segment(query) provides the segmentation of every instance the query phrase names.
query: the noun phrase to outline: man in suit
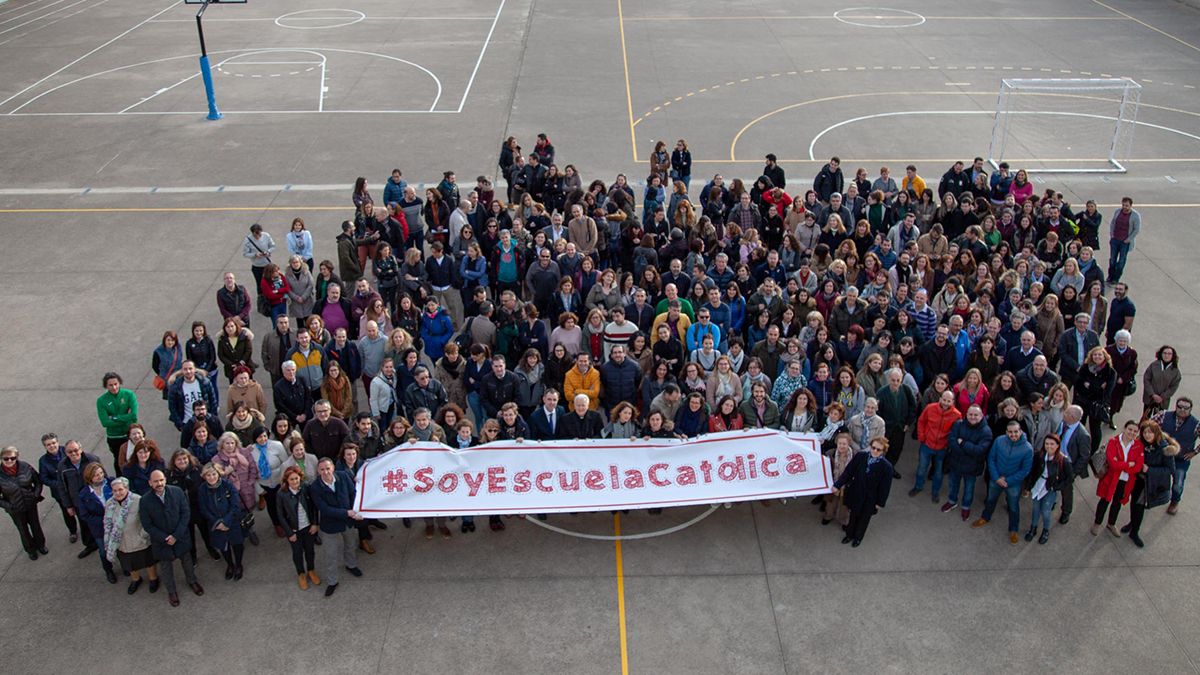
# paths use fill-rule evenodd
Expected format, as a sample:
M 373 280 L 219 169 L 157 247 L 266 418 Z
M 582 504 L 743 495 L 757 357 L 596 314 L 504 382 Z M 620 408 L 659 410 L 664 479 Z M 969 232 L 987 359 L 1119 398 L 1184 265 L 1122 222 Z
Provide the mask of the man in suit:
M 859 546 L 873 516 L 883 509 L 888 499 L 894 469 L 885 456 L 889 445 L 886 437 L 881 436 L 870 440 L 869 453 L 856 453 L 840 477 L 835 481 L 834 486 L 843 496 L 843 502 L 850 510 L 850 520 L 845 529 L 846 535 L 842 540 L 842 544 L 851 543 L 853 547 Z
M 156 470 L 150 473 L 149 482 L 152 491 L 140 500 L 139 511 L 142 526 L 150 536 L 152 551 L 159 564 L 160 573 L 168 593 L 169 604 L 174 608 L 179 605 L 174 573 L 174 560 L 178 558 L 189 586 L 197 596 L 202 596 L 204 591 L 195 574 L 194 565 L 190 552 L 191 545 L 190 528 L 190 510 L 188 497 L 180 487 L 167 485 L 164 471 Z
M 1073 467 L 1075 477 L 1085 479 L 1088 475 L 1088 465 L 1092 451 L 1092 441 L 1087 430 L 1081 423 L 1083 411 L 1080 405 L 1069 405 L 1063 413 L 1063 420 L 1059 431 L 1061 452 L 1066 456 Z M 1059 524 L 1068 524 L 1073 508 L 1073 481 L 1067 481 L 1061 489 L 1061 508 Z
M 89 453 L 83 452 L 79 441 L 69 440 L 64 447 L 64 455 L 57 465 L 59 493 L 53 496 L 66 508 L 66 515 L 73 519 L 78 518 L 81 511 L 79 495 L 84 486 L 83 469 L 90 463 L 99 462 L 98 458 Z M 95 541 L 88 527 L 81 527 L 79 531 L 85 547 L 76 557 L 83 559 L 97 550 L 100 543 Z
M 347 472 L 335 472 L 333 460 L 324 457 L 318 464 L 318 478 L 310 486 L 311 496 L 320 513 L 320 531 L 330 536 L 325 537 L 322 545 L 324 568 L 322 575 L 327 582 L 325 597 L 332 596 L 338 586 L 339 565 L 344 564 L 347 571 L 359 578 L 363 573 L 357 566 L 358 535 L 357 524 L 364 517 L 353 509 L 356 491 L 353 477 Z
M 1061 362 L 1058 371 L 1063 382 L 1072 387 L 1078 375 L 1079 368 L 1092 348 L 1101 345 L 1099 336 L 1096 332 L 1089 329 L 1090 317 L 1086 312 L 1080 312 L 1074 316 L 1074 327 L 1063 332 L 1058 341 L 1058 352 Z
M 558 405 L 559 397 L 559 392 L 552 387 L 545 390 L 542 397 L 543 406 L 536 409 L 529 415 L 530 437 L 535 440 L 552 440 L 558 437 L 558 429 L 565 415 L 565 409 Z

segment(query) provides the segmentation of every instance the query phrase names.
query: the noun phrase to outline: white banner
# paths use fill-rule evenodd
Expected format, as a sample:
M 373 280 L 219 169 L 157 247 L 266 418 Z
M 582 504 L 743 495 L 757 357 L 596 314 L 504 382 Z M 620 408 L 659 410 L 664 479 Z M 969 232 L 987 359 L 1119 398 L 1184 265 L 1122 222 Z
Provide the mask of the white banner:
M 459 451 L 437 443 L 403 444 L 365 463 L 358 473 L 357 510 L 367 517 L 384 518 L 454 515 L 522 514 L 652 508 L 740 501 L 831 493 L 832 487 L 831 464 L 821 453 L 817 436 L 757 429 L 709 434 L 693 440 L 658 439 L 497 442 Z

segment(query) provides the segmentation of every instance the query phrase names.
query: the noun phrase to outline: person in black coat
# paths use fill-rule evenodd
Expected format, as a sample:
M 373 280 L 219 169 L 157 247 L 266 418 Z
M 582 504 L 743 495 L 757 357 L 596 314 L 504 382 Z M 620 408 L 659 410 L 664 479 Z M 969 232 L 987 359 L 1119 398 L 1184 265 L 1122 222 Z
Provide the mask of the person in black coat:
M 188 496 L 190 513 L 189 531 L 192 540 L 189 551 L 194 564 L 197 560 L 196 548 L 197 544 L 196 535 L 198 534 L 212 560 L 221 560 L 221 553 L 212 546 L 208 529 L 203 521 L 199 505 L 199 490 L 203 482 L 200 473 L 201 464 L 191 452 L 181 449 L 173 453 L 167 468 L 166 475 L 168 484 L 180 488 Z
M 873 516 L 886 505 L 891 485 L 894 468 L 885 456 L 888 444 L 886 438 L 878 437 L 870 441 L 869 453 L 856 453 L 849 464 L 833 485 L 843 495 L 843 502 L 850 510 L 850 518 L 842 544 L 851 543 L 855 547 L 859 546 Z
M 164 472 L 157 470 L 152 472 L 149 480 L 151 491 L 140 500 L 139 513 L 142 525 L 150 537 L 152 551 L 159 564 L 160 574 L 168 592 L 169 603 L 173 606 L 178 606 L 179 600 L 174 577 L 174 560 L 178 558 L 189 586 L 197 596 L 202 596 L 204 591 L 195 574 L 194 565 L 190 554 L 191 542 L 189 527 L 191 516 L 188 496 L 179 488 L 167 485 Z
M 32 465 L 19 460 L 18 451 L 14 446 L 6 446 L 0 452 L 0 505 L 11 517 L 19 533 L 22 546 L 31 560 L 36 560 L 39 556 L 48 554 L 44 534 L 41 528 L 37 505 L 41 499 L 42 483 L 39 475 Z
M 293 562 L 297 573 L 300 589 L 306 590 L 310 582 L 314 585 L 319 585 L 321 581 L 315 569 L 315 539 L 319 529 L 319 513 L 309 491 L 309 487 L 303 483 L 303 473 L 298 467 L 290 467 L 284 471 L 279 492 L 276 498 L 276 512 L 285 537 L 291 544 Z
M 289 360 L 282 363 L 282 377 L 273 385 L 273 401 L 277 412 L 286 415 L 292 427 L 299 427 L 309 420 L 312 400 L 307 388 L 296 376 L 296 367 L 293 361 Z
M 106 476 L 104 468 L 99 463 L 93 463 L 84 468 L 84 479 L 87 486 L 81 490 L 79 497 L 80 510 L 79 515 L 80 524 L 89 530 L 94 540 L 101 543 L 104 539 L 103 524 L 106 503 L 112 496 L 110 481 Z M 118 583 L 112 562 L 102 553 L 99 557 L 107 581 L 112 584 Z
M 55 497 L 68 506 L 68 516 L 77 517 L 80 510 L 79 499 L 80 491 L 84 488 L 83 471 L 88 464 L 100 462 L 96 456 L 82 451 L 81 445 L 76 440 L 68 440 L 64 448 L 64 456 L 58 464 L 59 494 Z M 81 560 L 97 550 L 100 542 L 95 541 L 87 528 L 81 528 L 80 532 L 85 548 L 77 555 Z
M 577 394 L 573 402 L 573 410 L 564 415 L 558 429 L 558 438 L 567 439 L 591 439 L 600 438 L 603 430 L 603 422 L 599 412 L 589 410 L 590 399 L 587 394 Z

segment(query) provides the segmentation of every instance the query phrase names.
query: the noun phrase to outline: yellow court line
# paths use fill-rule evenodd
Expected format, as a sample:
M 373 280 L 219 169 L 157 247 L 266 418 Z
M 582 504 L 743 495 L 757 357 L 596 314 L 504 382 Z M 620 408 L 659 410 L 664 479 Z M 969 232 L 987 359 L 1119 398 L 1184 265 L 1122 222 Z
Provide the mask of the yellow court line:
M 885 158 L 854 158 L 842 157 L 842 162 L 847 164 L 860 163 L 894 163 L 899 162 L 919 164 L 924 163 L 956 162 L 963 158 L 903 158 L 899 157 Z M 1076 158 L 1054 159 L 1032 158 L 1014 158 L 1005 160 L 1012 163 L 1059 162 L 1069 161 L 1078 162 L 1105 163 L 1110 161 L 1106 158 L 1094 158 L 1084 159 Z M 1123 159 L 1121 163 L 1185 163 L 1200 162 L 1200 156 L 1191 158 L 1149 158 Z M 763 164 L 763 159 L 693 159 L 692 164 Z M 789 159 L 781 158 L 776 160 L 778 164 L 802 164 L 806 163 L 823 164 L 827 162 L 829 158 L 807 159 Z
M 1096 4 L 1101 6 L 1124 17 L 1177 42 L 1194 50 L 1200 51 L 1200 47 L 1179 38 L 1158 28 L 1136 18 L 1109 5 L 1099 0 L 1091 0 Z
M 620 512 L 613 515 L 614 521 L 615 552 L 618 603 L 619 637 L 622 675 L 628 675 L 629 671 L 628 658 L 627 632 L 624 583 L 621 533 L 620 524 Z
M 627 98 L 627 105 L 633 162 L 638 164 L 636 134 L 633 114 L 628 61 L 624 26 L 623 7 L 622 0 L 617 0 L 620 39 L 621 44 L 625 83 Z

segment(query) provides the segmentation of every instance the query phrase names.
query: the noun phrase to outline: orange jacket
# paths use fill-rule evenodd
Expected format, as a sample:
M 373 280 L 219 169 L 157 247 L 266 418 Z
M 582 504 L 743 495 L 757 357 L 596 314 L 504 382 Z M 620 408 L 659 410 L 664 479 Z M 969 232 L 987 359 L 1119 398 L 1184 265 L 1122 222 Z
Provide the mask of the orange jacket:
M 570 410 L 576 395 L 582 393 L 589 396 L 589 409 L 594 411 L 599 409 L 600 403 L 600 397 L 601 383 L 599 369 L 593 366 L 586 374 L 581 374 L 577 365 L 567 371 L 564 378 L 564 403 Z
M 919 416 L 917 427 L 917 436 L 919 441 L 931 449 L 940 451 L 946 449 L 951 428 L 954 423 L 962 418 L 962 414 L 953 406 L 946 410 L 942 410 L 939 402 L 930 403 Z

